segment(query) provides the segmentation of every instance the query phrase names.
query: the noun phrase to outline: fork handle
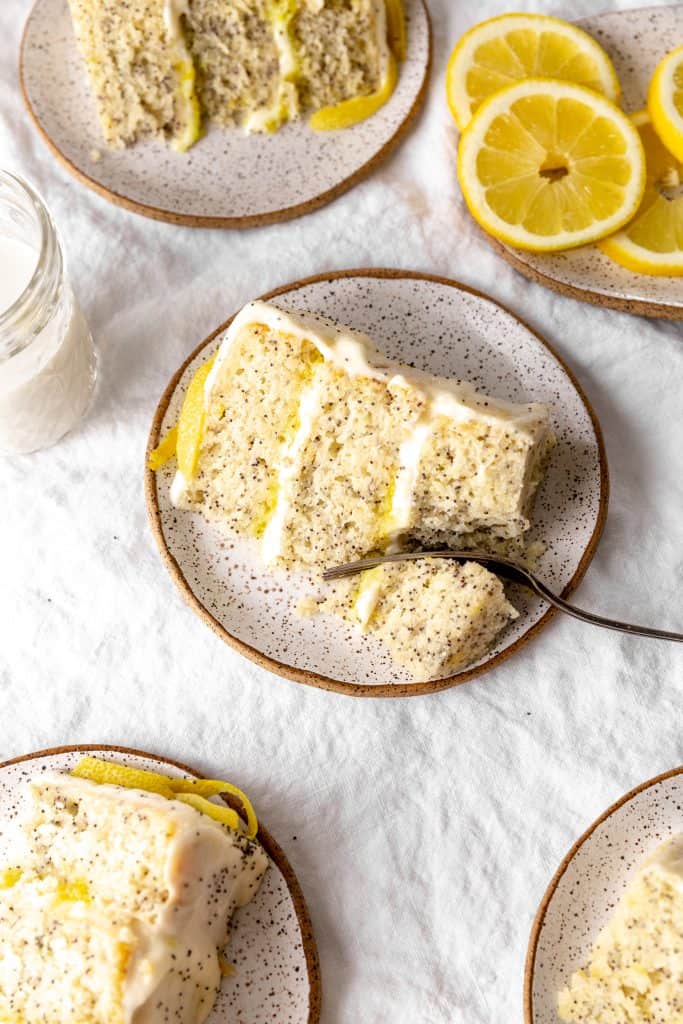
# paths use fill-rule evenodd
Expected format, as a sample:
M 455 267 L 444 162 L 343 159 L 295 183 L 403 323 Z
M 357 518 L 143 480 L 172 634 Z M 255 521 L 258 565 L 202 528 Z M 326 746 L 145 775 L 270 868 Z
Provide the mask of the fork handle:
M 683 634 L 627 623 L 597 615 L 578 608 L 552 592 L 540 580 L 527 576 L 524 583 L 533 589 L 539 596 L 558 609 L 576 618 L 598 626 L 628 634 L 661 639 L 677 642 L 683 642 Z

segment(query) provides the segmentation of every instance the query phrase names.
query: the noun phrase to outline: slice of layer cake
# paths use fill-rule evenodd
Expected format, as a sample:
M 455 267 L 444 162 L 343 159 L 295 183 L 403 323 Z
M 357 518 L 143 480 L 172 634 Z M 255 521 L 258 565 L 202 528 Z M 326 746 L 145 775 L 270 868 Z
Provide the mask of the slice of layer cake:
M 0 885 L 0 1019 L 8 1024 L 83 1022 L 92 1024 L 158 1024 L 172 1020 L 182 1024 L 202 1024 L 215 1002 L 221 978 L 218 950 L 227 940 L 231 914 L 255 895 L 267 867 L 267 857 L 257 841 L 211 817 L 222 809 L 206 801 L 208 813 L 202 813 L 180 792 L 150 792 L 47 771 L 29 782 L 29 808 L 23 826 L 24 844 Z M 162 776 L 133 771 L 134 784 L 158 786 Z M 94 767 L 110 773 L 112 765 L 88 757 L 86 775 Z M 116 766 L 123 781 L 130 770 Z
M 69 0 L 78 46 L 85 60 L 106 143 L 119 147 L 149 136 L 165 137 L 177 150 L 184 150 L 199 138 L 201 116 L 224 126 L 243 125 L 247 131 L 274 131 L 287 121 L 317 111 L 314 127 L 325 129 L 345 127 L 370 115 L 388 99 L 396 83 L 396 59 L 402 59 L 404 45 L 395 44 L 396 57 L 389 42 L 402 36 L 403 16 L 399 0 L 390 0 L 392 15 L 389 27 L 384 0 L 134 0 Z
M 422 681 L 447 676 L 480 659 L 490 648 L 498 634 L 519 615 L 506 598 L 502 583 L 497 577 L 477 563 L 470 562 L 463 564 L 437 558 L 425 558 L 414 561 L 386 564 L 363 573 L 357 582 L 328 600 L 323 607 L 344 617 L 363 631 L 374 636 L 388 647 L 395 661 L 408 669 L 415 680 Z
M 288 313 L 272 304 L 250 303 L 231 323 L 203 388 L 203 412 L 188 425 L 197 452 L 180 459 L 171 497 L 176 505 L 195 509 L 237 533 L 260 538 L 263 558 L 270 564 L 317 568 L 366 556 L 402 539 L 457 545 L 471 532 L 498 538 L 520 537 L 529 526 L 529 511 L 551 439 L 548 410 L 540 404 L 516 405 L 484 397 L 466 383 L 431 377 L 383 358 L 368 338 L 318 317 Z M 179 424 L 180 436 L 189 434 L 185 409 Z
M 558 994 L 558 1011 L 560 1020 L 577 1024 L 681 1024 L 683 1019 L 683 832 L 661 845 L 635 873 L 608 923 L 599 934 L 587 965 L 573 975 L 569 985 Z
M 181 30 L 177 11 L 161 0 L 69 0 L 78 47 L 85 61 L 105 141 L 111 147 L 123 147 L 146 137 L 163 137 L 179 150 L 184 150 L 198 138 L 200 115 L 194 88 L 195 69 Z

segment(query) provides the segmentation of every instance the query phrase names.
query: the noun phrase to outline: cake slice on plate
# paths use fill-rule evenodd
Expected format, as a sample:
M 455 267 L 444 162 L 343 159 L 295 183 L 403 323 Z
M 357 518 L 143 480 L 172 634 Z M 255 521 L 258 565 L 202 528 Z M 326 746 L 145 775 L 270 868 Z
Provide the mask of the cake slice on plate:
M 552 438 L 547 408 L 537 403 L 513 404 L 481 395 L 468 383 L 433 377 L 384 358 L 366 336 L 319 318 L 289 312 L 259 301 L 246 306 L 230 325 L 201 391 L 201 422 L 181 414 L 179 429 L 184 439 L 191 433 L 193 456 L 180 460 L 171 495 L 176 505 L 196 509 L 234 531 L 259 538 L 266 563 L 318 569 L 378 552 L 401 539 L 460 546 L 469 534 L 485 534 L 494 539 L 521 537 L 528 528 L 530 508 Z
M 466 382 L 430 376 L 381 356 L 368 337 L 320 317 L 287 311 L 274 304 L 254 301 L 233 319 L 215 356 L 198 370 L 188 388 L 176 430 L 151 457 L 154 469 L 175 452 L 178 461 L 170 499 L 178 507 L 196 511 L 235 534 L 255 539 L 265 564 L 313 571 L 412 544 L 429 547 L 499 547 L 515 541 L 520 550 L 546 457 L 553 442 L 548 408 L 538 403 L 516 404 L 484 396 Z M 483 567 L 428 560 L 387 567 L 365 576 L 355 597 L 347 588 L 326 604 L 387 644 L 398 661 L 421 680 L 455 671 L 482 657 L 502 628 L 517 616 L 496 577 Z
M 176 149 L 183 151 L 199 138 L 202 117 L 224 126 L 243 125 L 247 131 L 272 131 L 301 115 L 316 112 L 315 128 L 344 127 L 371 114 L 388 99 L 397 81 L 396 60 L 404 56 L 403 15 L 400 0 L 388 0 L 390 17 L 382 0 L 183 0 L 69 0 L 78 46 L 85 61 L 106 143 L 118 148 L 148 137 L 163 137 Z
M 22 844 L 16 845 L 14 861 L 0 876 L 0 1019 L 8 1024 L 83 1022 L 90 1024 L 202 1024 L 215 1002 L 221 979 L 219 949 L 226 943 L 231 914 L 255 895 L 269 862 L 251 827 L 241 825 L 235 811 L 214 804 L 200 795 L 230 786 L 174 779 L 85 757 L 73 775 L 46 771 L 30 781 Z M 116 779 L 121 785 L 93 780 Z
M 638 868 L 620 899 L 611 918 L 597 937 L 587 965 L 574 973 L 568 986 L 558 994 L 558 1012 L 561 1020 L 573 1024 L 674 1024 L 683 1020 L 682 994 L 683 988 L 683 833 L 679 833 L 660 845 Z

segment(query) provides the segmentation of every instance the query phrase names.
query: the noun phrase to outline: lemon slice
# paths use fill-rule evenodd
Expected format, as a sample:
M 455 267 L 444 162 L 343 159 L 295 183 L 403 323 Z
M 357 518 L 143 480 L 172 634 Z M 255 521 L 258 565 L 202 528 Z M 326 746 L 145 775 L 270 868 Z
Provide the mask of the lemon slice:
M 461 38 L 453 51 L 448 64 L 446 83 L 448 103 L 457 124 L 462 131 L 483 101 L 503 88 L 523 79 L 545 77 L 573 82 L 601 93 L 615 102 L 620 93 L 619 82 L 609 57 L 594 39 L 576 26 L 557 18 L 541 15 L 514 13 L 496 17 L 476 25 Z
M 653 126 L 647 110 L 631 116 L 640 135 L 646 155 L 647 181 L 643 198 L 636 216 L 622 230 L 599 243 L 600 249 L 619 264 L 633 271 L 654 275 L 683 276 L 683 165 L 662 143 Z
M 679 160 L 683 162 L 683 44 L 666 55 L 656 68 L 648 92 L 648 109 L 656 131 L 665 145 Z
M 530 79 L 501 90 L 482 104 L 461 136 L 458 159 L 458 175 L 467 205 L 480 226 L 511 246 L 534 251 L 556 251 L 592 242 L 621 228 L 637 211 L 645 186 L 645 158 L 637 129 L 613 103 L 587 88 L 562 81 Z
M 370 117 L 387 102 L 394 90 L 398 79 L 398 72 L 396 60 L 391 52 L 389 53 L 387 67 L 383 82 L 380 89 L 374 93 L 367 95 L 353 97 L 334 105 L 322 108 L 313 114 L 309 120 L 310 127 L 319 131 L 324 131 L 344 129 L 352 126 Z
M 201 366 L 194 375 L 187 390 L 177 425 L 177 433 L 176 452 L 178 469 L 188 481 L 193 478 L 195 472 L 204 430 L 206 414 L 204 396 L 204 387 L 215 359 L 213 356 L 209 361 Z

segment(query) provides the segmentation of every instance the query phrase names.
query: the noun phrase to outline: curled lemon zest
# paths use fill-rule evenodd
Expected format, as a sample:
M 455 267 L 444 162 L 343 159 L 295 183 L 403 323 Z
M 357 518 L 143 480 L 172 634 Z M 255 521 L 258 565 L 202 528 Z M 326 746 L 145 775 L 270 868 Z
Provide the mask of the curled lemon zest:
M 237 812 L 226 806 L 222 807 L 211 802 L 206 798 L 194 793 L 176 793 L 175 799 L 194 808 L 194 809 L 207 816 L 236 831 L 240 831 L 240 819 Z
M 176 454 L 176 450 L 178 431 L 177 426 L 173 426 L 166 434 L 157 447 L 154 448 L 150 454 L 148 461 L 148 465 L 149 469 L 156 471 L 164 465 Z
M 402 0 L 385 0 L 387 20 L 387 31 L 388 41 L 392 51 L 397 60 L 401 61 L 405 60 L 407 52 L 407 32 L 405 15 Z
M 143 769 L 138 769 L 86 755 L 82 758 L 70 773 L 74 776 L 101 784 L 108 784 L 155 793 L 169 800 L 179 800 L 252 840 L 256 837 L 258 830 L 258 821 L 251 803 L 242 791 L 230 783 L 220 780 L 175 778 Z M 241 802 L 247 819 L 246 830 L 239 814 L 231 808 L 211 803 L 207 798 L 228 793 L 234 796 Z
M 352 126 L 366 119 L 372 115 L 386 103 L 394 91 L 398 78 L 398 70 L 396 60 L 393 53 L 389 53 L 388 65 L 384 80 L 379 90 L 369 95 L 356 96 L 337 104 L 325 107 L 315 112 L 309 120 L 310 127 L 318 131 L 324 131 L 344 129 Z

